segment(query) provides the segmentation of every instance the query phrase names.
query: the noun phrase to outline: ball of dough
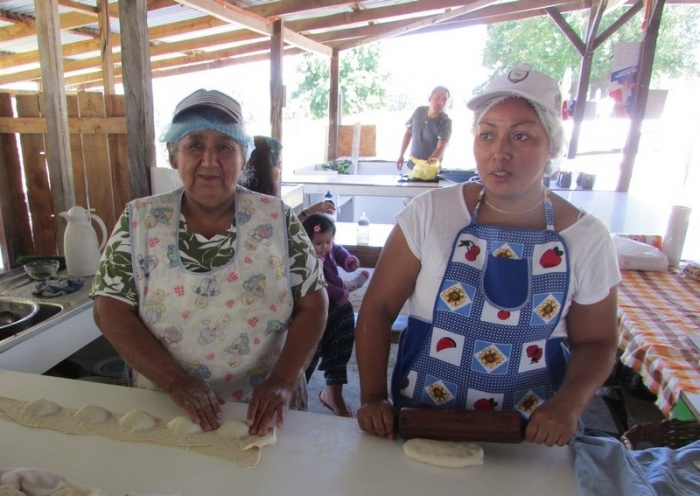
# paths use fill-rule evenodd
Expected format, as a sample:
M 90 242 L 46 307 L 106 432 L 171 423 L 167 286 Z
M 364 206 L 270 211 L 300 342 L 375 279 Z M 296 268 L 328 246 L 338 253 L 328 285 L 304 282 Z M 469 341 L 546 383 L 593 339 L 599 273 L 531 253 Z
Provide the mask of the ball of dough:
M 74 417 L 80 422 L 86 424 L 94 425 L 103 423 L 109 419 L 111 415 L 110 411 L 102 407 L 94 405 L 86 405 L 75 412 Z
M 29 417 L 44 417 L 56 414 L 61 408 L 59 405 L 51 401 L 41 398 L 28 403 L 24 406 L 23 413 Z
M 405 442 L 403 446 L 404 454 L 408 457 L 424 463 L 439 466 L 457 468 L 483 464 L 483 449 L 479 445 L 472 443 L 460 441 L 444 441 L 418 438 L 414 438 Z
M 156 419 L 148 413 L 141 411 L 133 411 L 124 415 L 119 419 L 118 424 L 130 432 L 133 432 L 145 430 L 149 430 L 156 426 Z
M 169 421 L 167 424 L 168 429 L 172 431 L 175 435 L 180 436 L 186 436 L 192 434 L 197 434 L 203 432 L 201 426 L 197 424 L 192 422 L 188 417 L 183 416 L 179 416 Z

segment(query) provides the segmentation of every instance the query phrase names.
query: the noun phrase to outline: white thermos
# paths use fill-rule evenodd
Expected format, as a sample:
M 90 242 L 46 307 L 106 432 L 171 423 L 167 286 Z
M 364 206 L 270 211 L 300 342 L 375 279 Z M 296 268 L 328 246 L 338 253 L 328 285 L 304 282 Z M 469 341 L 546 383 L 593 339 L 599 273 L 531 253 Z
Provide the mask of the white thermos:
M 67 212 L 58 213 L 68 221 L 64 236 L 64 252 L 68 274 L 72 276 L 91 276 L 96 273 L 101 256 L 101 252 L 107 241 L 107 232 L 105 224 L 99 216 L 79 206 L 74 206 Z M 95 230 L 90 221 L 95 220 L 100 229 L 102 236 L 101 244 L 98 240 Z
M 680 262 L 688 227 L 691 208 L 686 206 L 672 205 L 666 233 L 663 238 L 662 247 L 662 252 L 667 256 L 670 267 L 677 267 Z

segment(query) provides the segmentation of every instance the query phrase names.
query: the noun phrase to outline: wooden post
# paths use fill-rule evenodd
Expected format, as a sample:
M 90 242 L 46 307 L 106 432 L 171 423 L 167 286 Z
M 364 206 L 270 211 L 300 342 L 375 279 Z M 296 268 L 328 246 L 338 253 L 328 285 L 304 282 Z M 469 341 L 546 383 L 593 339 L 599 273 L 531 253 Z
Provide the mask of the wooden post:
M 592 60 L 595 49 L 595 41 L 596 35 L 600 21 L 607 5 L 607 0 L 601 0 L 597 7 L 591 7 L 586 34 L 585 45 L 585 49 L 581 61 L 579 81 L 574 112 L 574 123 L 569 143 L 569 147 L 567 156 L 570 160 L 576 157 L 578 144 L 582 123 L 584 119 L 592 66 Z
M 643 36 L 639 58 L 634 95 L 631 112 L 630 129 L 626 143 L 623 150 L 623 156 L 620 168 L 620 174 L 616 191 L 621 192 L 628 192 L 631 181 L 635 159 L 638 152 L 641 135 L 641 129 L 645 115 L 650 81 L 659 29 L 665 0 L 650 0 L 652 4 L 649 18 Z
M 339 87 L 339 50 L 334 47 L 330 65 L 330 81 L 329 104 L 329 134 L 328 141 L 327 160 L 335 160 L 338 155 L 338 130 L 340 123 L 340 115 L 341 111 L 339 103 L 340 99 L 339 96 L 340 92 Z
M 51 186 L 51 193 L 55 219 L 57 221 L 57 214 L 74 206 L 72 165 L 65 90 L 62 61 L 62 46 L 60 36 L 60 23 L 57 0 L 35 0 L 36 22 L 42 79 L 44 101 L 43 102 L 47 128 L 46 138 L 46 156 Z M 65 229 L 65 222 L 55 222 L 56 240 L 62 240 Z M 59 254 L 64 250 L 59 242 Z
M 108 0 L 99 0 L 97 5 L 98 9 L 98 18 L 100 30 L 100 48 L 102 64 L 102 74 L 104 90 L 104 95 L 115 95 L 114 69 L 110 22 L 109 11 L 109 5 Z
M 119 12 L 121 31 L 122 75 L 126 105 L 127 138 L 128 148 L 129 179 L 131 199 L 150 195 L 150 168 L 156 166 L 153 96 L 147 22 L 147 0 L 119 0 Z
M 270 109 L 271 113 L 270 118 L 272 136 L 282 142 L 283 120 L 284 95 L 283 76 L 283 50 L 284 46 L 283 31 L 283 19 L 276 19 L 273 24 L 273 33 L 271 38 L 270 59 L 270 92 L 271 104 Z

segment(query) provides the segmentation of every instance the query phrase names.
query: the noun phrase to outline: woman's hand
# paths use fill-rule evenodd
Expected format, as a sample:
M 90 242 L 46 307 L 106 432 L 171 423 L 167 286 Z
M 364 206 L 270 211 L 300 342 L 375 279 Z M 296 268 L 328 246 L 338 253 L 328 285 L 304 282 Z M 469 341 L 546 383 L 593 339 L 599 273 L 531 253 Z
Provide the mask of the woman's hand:
M 576 432 L 578 417 L 572 409 L 563 404 L 555 397 L 539 406 L 533 413 L 528 423 L 525 433 L 525 440 L 531 442 L 538 444 L 544 444 L 551 447 L 555 445 L 562 446 L 566 445 Z
M 188 374 L 182 374 L 170 383 L 166 390 L 175 404 L 181 407 L 187 414 L 191 421 L 199 425 L 203 431 L 209 431 L 217 429 L 221 426 L 222 414 L 220 406 L 226 402 L 213 392 L 208 384 L 197 378 Z
M 328 201 L 323 201 L 315 204 L 306 209 L 307 214 L 318 213 L 329 215 L 331 215 L 336 212 L 336 208 L 334 204 Z
M 276 414 L 276 427 L 282 427 L 286 410 L 291 401 L 296 388 L 284 382 L 273 377 L 269 377 L 254 389 L 251 401 L 250 401 L 247 414 L 247 423 L 250 435 L 265 435 L 269 428 L 273 418 Z
M 391 439 L 395 439 L 395 417 L 393 408 L 388 400 L 378 400 L 365 403 L 357 410 L 357 419 L 359 427 L 364 431 L 380 437 L 384 437 Z

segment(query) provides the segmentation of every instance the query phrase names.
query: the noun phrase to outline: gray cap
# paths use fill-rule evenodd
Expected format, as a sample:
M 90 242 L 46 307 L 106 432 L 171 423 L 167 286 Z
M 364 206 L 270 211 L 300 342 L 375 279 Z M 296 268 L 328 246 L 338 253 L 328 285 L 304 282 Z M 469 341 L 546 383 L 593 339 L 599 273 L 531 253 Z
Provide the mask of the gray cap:
M 173 123 L 183 112 L 196 107 L 208 107 L 218 109 L 228 115 L 237 123 L 243 123 L 241 106 L 238 101 L 227 95 L 217 90 L 212 90 L 198 89 L 178 103 L 174 111 L 172 119 Z

